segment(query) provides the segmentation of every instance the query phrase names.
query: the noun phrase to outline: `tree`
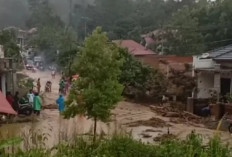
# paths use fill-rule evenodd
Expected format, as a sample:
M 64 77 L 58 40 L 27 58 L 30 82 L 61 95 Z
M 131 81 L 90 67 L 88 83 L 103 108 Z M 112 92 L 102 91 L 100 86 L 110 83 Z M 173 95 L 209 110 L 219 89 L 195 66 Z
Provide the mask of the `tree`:
M 150 67 L 146 65 L 143 65 L 142 63 L 132 56 L 129 53 L 126 49 L 121 49 L 120 47 L 120 57 L 124 60 L 123 65 L 121 68 L 122 73 L 121 74 L 119 78 L 120 83 L 122 83 L 125 87 L 122 95 L 132 98 L 132 99 L 143 100 L 155 101 L 156 102 L 160 101 L 162 96 L 166 91 L 167 83 L 164 76 L 157 70 Z
M 68 74 L 70 73 L 70 63 L 74 60 L 71 58 L 75 58 L 76 53 L 77 51 L 78 43 L 76 34 L 72 29 L 59 27 L 54 28 L 50 26 L 39 27 L 37 34 L 30 40 L 30 45 L 37 48 L 44 56 L 47 63 L 57 62 L 58 66 L 65 72 Z M 59 51 L 59 54 L 57 54 L 57 51 Z
M 56 27 L 60 27 L 64 26 L 64 24 L 61 20 L 60 17 L 55 14 L 49 4 L 48 0 L 28 0 L 30 7 L 31 14 L 28 19 L 26 23 L 27 26 L 30 27 L 39 27 L 50 26 L 56 28 Z
M 102 32 L 101 28 L 97 27 L 90 36 L 86 38 L 84 44 L 75 60 L 73 67 L 80 76 L 75 82 L 73 87 L 70 92 L 70 94 L 66 103 L 67 105 L 65 113 L 64 113 L 66 118 L 73 117 L 78 114 L 86 114 L 90 118 L 94 118 L 94 142 L 96 138 L 96 132 L 97 124 L 97 120 L 106 121 L 109 119 L 111 111 L 115 106 L 117 102 L 121 99 L 121 95 L 123 87 L 118 81 L 118 77 L 120 74 L 120 67 L 122 62 L 119 58 L 119 52 L 117 47 L 109 42 L 106 33 Z
M 169 32 L 166 37 L 166 41 L 165 45 L 168 51 L 167 53 L 171 54 L 182 55 L 187 55 L 198 54 L 202 53 L 204 49 L 203 38 L 202 34 L 201 33 L 198 28 L 198 20 L 197 18 L 192 16 L 190 7 L 184 7 L 184 8 L 180 10 L 176 13 L 174 14 L 170 28 L 167 28 Z
M 17 44 L 16 41 L 16 34 L 15 30 L 11 29 L 4 29 L 6 30 L 1 30 L 0 33 L 0 45 L 2 45 L 4 50 L 4 53 L 5 57 L 10 57 L 15 59 L 19 59 L 20 55 L 20 49 Z

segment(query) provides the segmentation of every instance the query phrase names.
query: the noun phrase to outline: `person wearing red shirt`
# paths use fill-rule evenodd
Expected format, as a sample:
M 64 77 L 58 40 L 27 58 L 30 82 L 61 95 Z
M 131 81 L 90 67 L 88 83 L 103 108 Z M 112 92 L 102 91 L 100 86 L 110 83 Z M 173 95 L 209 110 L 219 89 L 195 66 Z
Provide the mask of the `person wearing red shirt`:
M 13 106 L 14 99 L 11 93 L 12 92 L 7 92 L 6 94 L 6 98 L 10 105 Z

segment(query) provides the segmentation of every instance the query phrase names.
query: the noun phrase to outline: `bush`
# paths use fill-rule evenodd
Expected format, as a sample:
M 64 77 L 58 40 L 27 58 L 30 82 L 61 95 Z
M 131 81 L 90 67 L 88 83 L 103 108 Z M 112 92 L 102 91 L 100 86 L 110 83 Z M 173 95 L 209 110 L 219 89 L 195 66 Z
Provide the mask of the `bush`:
M 229 148 L 221 143 L 220 139 L 217 137 L 212 138 L 207 145 L 203 145 L 203 141 L 201 137 L 193 132 L 184 140 L 167 140 L 155 145 L 151 144 L 146 144 L 139 141 L 134 140 L 128 136 L 115 136 L 109 139 L 102 139 L 97 141 L 93 144 L 91 139 L 87 138 L 78 138 L 74 144 L 61 144 L 56 147 L 52 150 L 48 151 L 40 149 L 36 150 L 31 150 L 28 152 L 20 152 L 13 156 L 21 157 L 47 157 L 52 156 L 51 153 L 55 157 L 117 157 L 181 157 L 179 156 L 186 157 L 229 157 L 232 155 Z

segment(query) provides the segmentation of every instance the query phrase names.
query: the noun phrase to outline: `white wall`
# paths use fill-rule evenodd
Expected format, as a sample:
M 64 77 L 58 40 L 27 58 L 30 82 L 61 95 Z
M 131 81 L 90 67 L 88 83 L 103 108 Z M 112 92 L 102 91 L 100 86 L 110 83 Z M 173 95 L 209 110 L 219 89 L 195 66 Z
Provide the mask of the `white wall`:
M 4 46 L 0 45 L 0 58 L 4 58 L 4 52 L 3 47 Z
M 211 92 L 209 91 L 214 89 L 214 73 L 211 73 L 202 72 L 198 73 L 197 79 L 197 83 L 198 89 L 197 98 L 207 98 L 211 97 L 210 93 Z
M 193 69 L 201 69 L 210 68 L 214 68 L 215 62 L 211 59 L 201 59 L 201 56 L 193 56 Z
M 1 76 L 1 85 L 2 89 L 1 89 L 3 94 L 6 95 L 6 76 L 7 75 L 3 74 Z

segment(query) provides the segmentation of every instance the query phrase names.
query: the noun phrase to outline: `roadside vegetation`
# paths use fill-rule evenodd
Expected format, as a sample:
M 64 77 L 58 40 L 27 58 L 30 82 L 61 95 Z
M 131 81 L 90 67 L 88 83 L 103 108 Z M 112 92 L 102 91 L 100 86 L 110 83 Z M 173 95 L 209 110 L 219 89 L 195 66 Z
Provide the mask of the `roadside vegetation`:
M 86 137 L 76 138 L 73 143 L 66 143 L 62 142 L 56 146 L 51 149 L 38 148 L 36 149 L 30 149 L 29 151 L 23 152 L 19 150 L 14 153 L 5 153 L 2 151 L 1 157 L 67 157 L 129 157 L 181 157 L 179 156 L 188 157 L 229 157 L 232 155 L 230 149 L 220 141 L 220 139 L 216 136 L 210 140 L 207 144 L 204 144 L 201 136 L 194 133 L 192 133 L 184 140 L 178 140 L 174 139 L 170 140 L 168 139 L 164 140 L 157 144 L 148 144 L 132 139 L 132 137 L 124 135 L 116 135 L 111 138 L 103 138 L 103 137 L 92 143 L 92 139 L 90 137 Z M 12 139 L 9 144 L 1 142 L 0 147 L 3 151 L 3 145 L 6 149 L 12 142 Z

